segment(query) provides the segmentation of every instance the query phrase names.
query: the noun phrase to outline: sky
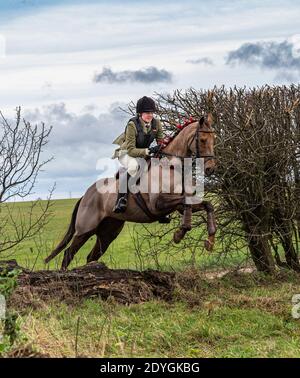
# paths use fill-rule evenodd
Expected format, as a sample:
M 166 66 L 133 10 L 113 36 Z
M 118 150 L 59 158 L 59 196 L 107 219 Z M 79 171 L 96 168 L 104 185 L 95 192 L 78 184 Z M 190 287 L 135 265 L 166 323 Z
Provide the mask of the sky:
M 155 92 L 169 93 L 176 89 L 209 89 L 215 85 L 238 86 L 254 86 L 299 83 L 300 73 L 300 0 L 258 0 L 162 1 L 126 1 L 16 0 L 0 1 L 0 111 L 13 122 L 16 107 L 21 106 L 23 117 L 34 124 L 44 123 L 53 127 L 49 140 L 43 151 L 43 159 L 53 156 L 53 160 L 46 165 L 40 174 L 31 198 L 46 198 L 51 187 L 56 183 L 54 198 L 78 197 L 104 173 L 110 175 L 118 168 L 111 158 L 115 146 L 111 141 L 124 130 L 128 117 L 120 108 L 145 95 L 153 96 Z

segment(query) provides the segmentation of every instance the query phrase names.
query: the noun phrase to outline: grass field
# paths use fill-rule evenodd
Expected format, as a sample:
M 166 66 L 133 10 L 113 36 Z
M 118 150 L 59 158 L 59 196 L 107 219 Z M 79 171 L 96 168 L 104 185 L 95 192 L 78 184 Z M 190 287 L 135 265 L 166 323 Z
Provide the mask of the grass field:
M 300 357 L 300 320 L 294 319 L 291 314 L 292 304 L 291 299 L 294 294 L 300 293 L 300 284 L 298 275 L 287 272 L 276 277 L 267 277 L 256 273 L 239 275 L 231 273 L 221 278 L 208 279 L 204 267 L 217 268 L 218 255 L 203 253 L 201 244 L 198 254 L 192 257 L 190 251 L 182 247 L 174 247 L 159 254 L 156 262 L 149 256 L 144 257 L 143 268 L 156 267 L 158 262 L 161 269 L 180 271 L 173 300 L 169 302 L 155 300 L 143 304 L 119 305 L 112 300 L 105 302 L 98 299 L 90 299 L 79 302 L 60 303 L 54 300 L 47 302 L 35 301 L 23 308 L 15 304 L 19 314 L 20 336 L 14 348 L 28 346 L 34 350 L 53 356 L 130 357 Z M 45 268 L 43 259 L 61 238 L 66 230 L 74 204 L 77 200 L 53 200 L 53 217 L 39 238 L 34 241 L 26 241 L 19 248 L 1 256 L 2 259 L 16 258 L 20 265 L 36 269 Z M 135 225 L 128 223 L 103 257 L 103 261 L 111 268 L 139 268 L 141 263 L 134 251 L 134 243 L 131 236 Z M 95 240 L 91 240 L 79 252 L 73 265 L 85 264 L 85 259 Z M 228 266 L 233 265 L 245 258 L 243 250 L 239 256 L 229 259 Z M 48 268 L 58 267 L 60 259 L 56 259 Z M 161 229 L 162 225 L 152 224 L 153 231 Z M 137 231 L 142 230 L 143 225 L 137 225 Z M 25 202 L 20 205 L 25 208 L 29 205 Z
M 165 236 L 164 240 L 169 244 L 166 249 L 162 248 L 155 256 L 151 253 L 141 256 L 137 256 L 132 234 L 143 232 L 144 225 L 127 222 L 117 239 L 111 244 L 101 260 L 111 268 L 127 268 L 136 269 L 157 268 L 165 270 L 176 270 L 184 269 L 192 264 L 196 265 L 203 268 L 220 266 L 220 256 L 217 252 L 207 253 L 204 249 L 203 241 L 206 236 L 206 228 L 202 226 L 203 240 L 199 240 L 199 247 L 192 253 L 183 242 L 178 245 L 168 243 L 172 240 L 172 232 Z M 73 209 L 77 199 L 66 199 L 62 200 L 53 200 L 51 208 L 52 214 L 50 221 L 43 230 L 42 234 L 35 237 L 34 240 L 27 240 L 17 247 L 1 255 L 1 259 L 16 258 L 20 265 L 32 269 L 48 269 L 59 268 L 62 257 L 62 253 L 47 266 L 43 263 L 43 259 L 52 251 L 63 237 L 68 227 Z M 95 238 L 93 235 L 76 255 L 74 260 L 70 267 L 85 264 L 87 255 L 92 248 L 95 242 Z M 224 266 L 235 265 L 245 259 L 245 250 L 226 259 Z M 156 223 L 146 225 L 154 235 L 169 227 L 170 226 Z M 28 202 L 16 203 L 15 213 L 20 207 L 24 212 L 28 207 Z M 147 243 L 142 245 L 142 250 L 149 250 L 149 244 Z M 190 232 L 190 235 L 197 235 L 200 231 L 196 229 Z

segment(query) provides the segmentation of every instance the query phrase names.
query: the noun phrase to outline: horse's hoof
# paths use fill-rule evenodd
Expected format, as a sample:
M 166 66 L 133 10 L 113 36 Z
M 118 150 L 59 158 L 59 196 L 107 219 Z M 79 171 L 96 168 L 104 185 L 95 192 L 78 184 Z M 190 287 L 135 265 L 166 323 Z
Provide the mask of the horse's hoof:
M 177 244 L 183 239 L 184 235 L 185 234 L 183 230 L 179 229 L 180 230 L 175 231 L 173 237 L 173 241 Z
M 205 240 L 204 245 L 205 245 L 205 249 L 208 251 L 212 251 L 213 249 L 213 242 L 212 244 L 209 240 Z

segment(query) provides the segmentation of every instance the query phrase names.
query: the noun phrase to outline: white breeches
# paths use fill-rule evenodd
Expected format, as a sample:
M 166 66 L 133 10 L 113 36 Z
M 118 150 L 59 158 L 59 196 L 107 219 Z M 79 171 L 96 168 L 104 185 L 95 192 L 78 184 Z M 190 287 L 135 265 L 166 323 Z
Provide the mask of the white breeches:
M 138 170 L 139 165 L 136 159 L 137 158 L 132 157 L 127 154 L 124 154 L 119 157 L 119 159 L 120 163 L 126 168 L 127 168 L 128 173 L 132 176 L 135 176 Z

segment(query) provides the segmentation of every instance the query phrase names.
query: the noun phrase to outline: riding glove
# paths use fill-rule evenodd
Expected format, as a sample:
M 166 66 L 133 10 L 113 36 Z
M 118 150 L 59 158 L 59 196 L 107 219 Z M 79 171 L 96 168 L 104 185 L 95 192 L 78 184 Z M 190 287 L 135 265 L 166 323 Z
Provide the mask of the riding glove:
M 157 153 L 160 149 L 160 146 L 159 145 L 152 147 L 148 148 L 149 154 L 149 155 L 153 155 Z

